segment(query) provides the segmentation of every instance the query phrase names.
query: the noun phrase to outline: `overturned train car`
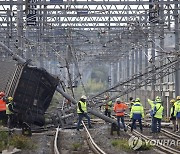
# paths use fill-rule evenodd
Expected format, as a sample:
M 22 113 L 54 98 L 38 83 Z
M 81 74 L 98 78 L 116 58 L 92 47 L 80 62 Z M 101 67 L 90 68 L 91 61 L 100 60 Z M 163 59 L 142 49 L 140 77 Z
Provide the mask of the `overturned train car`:
M 44 114 L 47 109 L 49 106 L 57 86 L 59 82 L 58 78 L 48 73 L 45 69 L 27 65 L 28 64 L 16 64 L 14 71 L 10 76 L 7 82 L 5 89 L 7 96 L 11 96 L 14 98 L 15 106 L 15 110 L 16 112 L 15 117 L 17 122 L 20 123 L 26 122 L 30 124 L 34 124 L 39 126 L 43 126 L 45 123 L 45 119 Z

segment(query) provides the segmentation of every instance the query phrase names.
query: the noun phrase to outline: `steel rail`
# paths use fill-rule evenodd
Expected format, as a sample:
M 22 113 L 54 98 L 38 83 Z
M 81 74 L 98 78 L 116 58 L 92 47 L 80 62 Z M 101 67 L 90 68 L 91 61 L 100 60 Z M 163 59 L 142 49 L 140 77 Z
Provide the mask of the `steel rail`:
M 88 130 L 84 122 L 82 121 L 83 126 L 84 126 L 87 138 L 88 143 L 91 148 L 95 154 L 107 154 L 101 149 L 100 148 L 96 143 L 95 143 Z
M 164 152 L 168 152 L 170 154 L 179 154 L 179 150 L 177 150 L 168 146 L 162 145 L 155 145 L 156 147 L 164 151 Z M 134 129 L 133 135 L 137 135 L 143 139 L 146 140 L 152 140 L 150 138 L 146 136 L 135 130 Z
M 168 152 L 170 154 L 179 154 L 179 150 L 177 150 L 168 146 L 163 145 L 159 146 L 161 145 L 154 145 L 158 148 L 158 149 L 155 149 L 155 151 L 159 152 L 161 151 L 157 150 L 160 149 L 163 151 L 167 153 Z M 128 135 L 132 136 L 132 135 L 141 137 L 142 139 L 146 141 L 150 141 L 151 139 L 145 135 L 144 135 L 141 133 L 135 130 L 133 130 L 132 134 L 127 132 Z M 171 134 L 172 134 L 176 136 L 177 135 L 170 132 L 168 133 Z M 132 129 L 130 128 L 132 127 L 128 126 L 127 125 L 128 129 Z M 114 116 L 113 118 L 115 118 Z M 179 135 L 178 137 L 180 137 Z M 164 129 L 163 130 L 164 132 Z M 167 131 L 166 132 L 167 134 Z
M 161 128 L 161 132 L 165 135 L 176 140 L 180 140 L 180 136 L 169 131 Z
M 54 154 L 60 154 L 60 153 L 58 149 L 57 143 L 59 131 L 59 126 L 56 128 L 56 132 L 54 140 Z

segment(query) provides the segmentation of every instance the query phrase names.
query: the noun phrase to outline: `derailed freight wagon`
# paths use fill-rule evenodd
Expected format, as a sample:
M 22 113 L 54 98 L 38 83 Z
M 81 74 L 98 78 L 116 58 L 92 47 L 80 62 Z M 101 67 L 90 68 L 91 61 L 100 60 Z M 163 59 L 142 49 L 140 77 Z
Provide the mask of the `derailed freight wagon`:
M 45 119 L 44 114 L 47 109 L 49 106 L 52 99 L 54 93 L 59 82 L 58 78 L 48 73 L 45 69 L 27 65 L 28 64 L 15 64 L 17 65 L 12 64 L 16 67 L 10 70 L 12 70 L 11 75 L 7 75 L 10 77 L 7 77 L 6 82 L 7 82 L 4 87 L 5 93 L 6 91 L 7 96 L 11 96 L 14 98 L 16 114 L 15 115 L 16 121 L 21 124 L 21 123 L 25 122 L 29 124 L 34 124 L 39 126 L 43 126 L 45 123 Z M 0 73 L 3 73 L 5 77 L 8 71 L 4 71 Z M 1 89 L 3 88 L 2 86 Z

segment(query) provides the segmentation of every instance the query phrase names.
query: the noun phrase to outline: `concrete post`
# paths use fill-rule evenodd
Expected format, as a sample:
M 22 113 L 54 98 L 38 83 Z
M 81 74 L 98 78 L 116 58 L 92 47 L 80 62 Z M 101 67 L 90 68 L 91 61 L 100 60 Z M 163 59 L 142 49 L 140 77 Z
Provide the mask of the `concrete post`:
M 179 35 L 179 20 L 178 16 L 179 16 L 178 10 L 179 8 L 179 4 L 175 4 L 174 16 L 175 20 L 175 51 L 178 52 L 179 50 L 179 38 L 180 40 Z M 180 70 L 178 70 L 180 66 L 179 67 L 179 63 L 177 63 L 175 67 L 177 68 L 177 71 L 175 73 L 175 94 L 176 96 L 180 95 L 180 79 L 179 81 L 180 75 Z M 174 0 L 174 2 L 178 2 L 180 0 Z M 178 57 L 177 56 L 178 60 L 180 60 Z

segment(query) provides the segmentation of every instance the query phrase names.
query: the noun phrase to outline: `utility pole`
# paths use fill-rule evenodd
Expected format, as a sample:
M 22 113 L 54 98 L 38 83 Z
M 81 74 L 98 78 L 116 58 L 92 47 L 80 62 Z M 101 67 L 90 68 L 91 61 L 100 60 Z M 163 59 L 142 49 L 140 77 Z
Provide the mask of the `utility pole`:
M 8 8 L 7 11 L 7 28 L 6 37 L 7 43 L 6 43 L 8 48 L 10 48 L 10 34 L 11 36 L 10 29 L 10 19 L 9 21 L 11 14 L 11 12 Z
M 135 69 L 135 52 L 134 49 L 131 50 L 131 76 L 133 76 L 135 74 L 135 70 L 134 70 Z M 132 94 L 131 94 L 132 95 Z M 132 97 L 132 96 L 131 97 Z
M 130 78 L 130 61 L 129 52 L 129 48 L 127 46 L 126 50 L 127 49 L 126 53 L 127 52 L 126 60 L 127 66 L 127 75 L 126 73 L 127 77 L 126 76 L 127 79 Z M 128 101 L 128 99 L 129 95 L 127 93 L 126 101 Z M 130 85 L 127 85 L 127 89 L 129 86 Z
M 138 73 L 139 70 L 138 67 L 139 62 L 138 57 L 138 48 L 136 46 L 135 51 L 135 74 Z M 135 98 L 137 95 L 137 90 L 135 88 Z M 137 82 L 138 80 L 137 78 L 135 82 Z M 133 83 L 135 84 L 137 83 Z
M 162 58 L 163 58 L 162 54 L 164 51 L 164 7 L 162 4 L 160 7 L 160 18 L 159 22 L 160 26 L 160 30 L 159 41 L 160 39 L 159 52 L 161 52 L 157 54 L 159 54 L 160 63 L 160 66 L 163 66 L 163 63 Z M 165 103 L 163 104 L 166 112 L 168 114 L 165 116 L 169 117 L 169 93 L 167 92 L 163 92 L 163 85 L 162 85 L 164 82 L 163 78 L 163 74 L 161 71 L 160 76 L 159 87 L 160 93 L 162 97 L 162 98 L 166 98 L 165 102 L 164 100 Z M 164 95 L 167 94 L 168 94 L 168 96 Z M 163 1 L 165 0 L 160 0 Z
M 155 24 L 153 23 L 151 23 L 151 31 L 152 29 L 151 40 L 152 45 L 151 52 L 151 58 L 152 68 L 154 75 L 152 77 L 152 87 L 151 85 L 152 89 L 152 98 L 155 99 L 155 84 L 156 80 L 155 69 L 153 64 L 155 63 L 155 34 L 154 30 Z
M 17 5 L 17 42 L 18 54 L 22 57 L 24 58 L 23 53 L 23 0 L 17 0 L 19 3 L 19 5 Z
M 110 62 L 110 76 L 111 80 L 110 85 L 111 88 L 114 84 L 114 70 L 113 66 L 114 68 L 113 62 Z
M 175 4 L 174 16 L 175 20 L 175 51 L 178 52 L 179 50 L 179 38 L 180 40 L 179 35 L 179 17 L 178 19 L 179 13 L 178 14 L 179 9 L 178 11 L 179 7 L 179 4 Z M 179 81 L 180 75 L 180 71 L 178 70 L 179 66 L 179 63 L 177 63 L 175 67 L 177 68 L 177 71 L 175 73 L 175 95 L 178 96 L 180 95 L 180 79 Z M 174 0 L 174 2 L 178 2 L 180 0 Z M 178 60 L 180 60 L 178 57 L 177 56 Z
M 145 70 L 146 68 L 145 72 L 146 72 L 149 70 L 147 69 L 148 65 L 148 39 L 146 36 L 145 41 L 145 50 L 144 48 L 145 52 L 144 50 L 145 54 L 144 58 L 145 60 Z M 145 109 L 147 106 L 147 102 L 146 99 L 147 101 L 147 96 L 148 90 L 147 92 L 148 88 L 148 86 L 149 85 L 145 84 L 145 102 L 144 100 L 145 104 Z M 147 78 L 148 74 L 144 76 L 146 77 L 144 78 Z

